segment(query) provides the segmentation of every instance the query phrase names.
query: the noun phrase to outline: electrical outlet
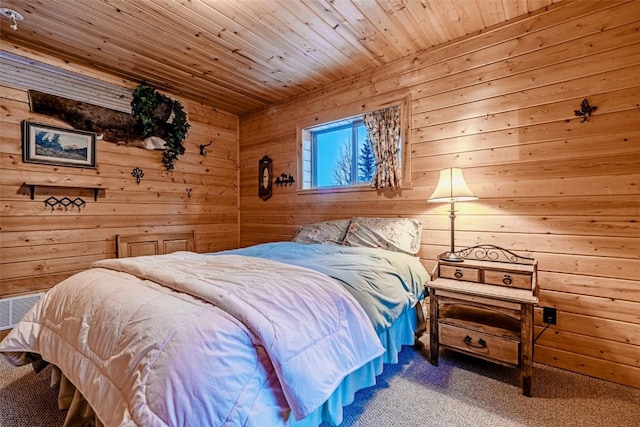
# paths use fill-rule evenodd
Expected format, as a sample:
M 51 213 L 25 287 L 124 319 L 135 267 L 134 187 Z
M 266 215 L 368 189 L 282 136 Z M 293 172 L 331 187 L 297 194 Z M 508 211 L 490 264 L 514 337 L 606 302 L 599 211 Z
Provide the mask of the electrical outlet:
M 552 307 L 543 307 L 543 322 L 549 324 L 555 325 L 557 321 L 557 312 L 556 308 Z

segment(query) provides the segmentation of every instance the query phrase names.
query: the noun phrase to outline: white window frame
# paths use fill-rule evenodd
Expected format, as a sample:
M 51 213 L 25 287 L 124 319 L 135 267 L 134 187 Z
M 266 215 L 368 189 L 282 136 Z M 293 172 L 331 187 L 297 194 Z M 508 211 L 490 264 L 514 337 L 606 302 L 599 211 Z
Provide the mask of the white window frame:
M 303 148 L 303 161 L 304 167 L 302 173 L 303 178 L 302 181 L 302 189 L 317 189 L 337 187 L 339 188 L 360 185 L 368 185 L 368 182 L 357 182 L 357 167 L 358 161 L 357 138 L 355 132 L 357 126 L 361 126 L 365 128 L 362 115 L 351 117 L 333 121 L 316 126 L 306 128 L 302 130 Z M 338 130 L 340 129 L 351 129 L 351 152 L 356 155 L 352 158 L 351 171 L 351 179 L 355 178 L 351 184 L 330 186 L 323 186 L 321 187 L 317 185 L 319 166 L 312 161 L 317 158 L 318 144 L 314 137 L 326 130 Z

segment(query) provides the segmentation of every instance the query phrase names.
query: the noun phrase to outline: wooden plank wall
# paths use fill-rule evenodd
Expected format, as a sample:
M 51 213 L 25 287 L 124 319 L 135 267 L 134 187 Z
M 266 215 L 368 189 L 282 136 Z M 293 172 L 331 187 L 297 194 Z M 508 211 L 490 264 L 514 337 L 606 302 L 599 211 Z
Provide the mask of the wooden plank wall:
M 437 254 L 446 250 L 449 240 L 447 204 L 430 204 L 426 201 L 436 184 L 441 167 L 463 167 L 467 183 L 480 200 L 458 204 L 456 243 L 460 247 L 489 242 L 539 259 L 540 305 L 558 307 L 558 324 L 545 332 L 535 344 L 535 361 L 640 388 L 640 60 L 640 9 L 637 2 L 619 1 L 566 2 L 488 31 L 421 53 L 240 119 L 240 174 L 241 246 L 262 242 L 292 239 L 296 225 L 322 220 L 356 216 L 410 216 L 423 221 L 422 260 L 431 269 Z M 355 114 L 385 100 L 397 98 L 411 94 L 411 188 L 392 194 L 371 191 L 304 193 L 293 187 L 274 187 L 273 197 L 266 202 L 257 197 L 257 166 L 263 155 L 272 157 L 274 177 L 283 173 L 297 175 L 296 126 Z M 574 114 L 584 98 L 599 109 L 584 124 Z M 541 331 L 541 308 L 535 309 L 536 334 Z
M 160 151 L 153 151 L 101 141 L 97 142 L 97 170 L 22 163 L 21 153 L 21 121 L 27 120 L 64 127 L 71 127 L 62 121 L 30 112 L 27 93 L 23 88 L 0 86 L 0 269 L 0 298 L 45 289 L 74 273 L 86 268 L 94 261 L 116 256 L 115 234 L 196 231 L 196 252 L 207 252 L 238 247 L 238 191 L 237 187 L 238 139 L 238 117 L 168 94 L 183 103 L 191 126 L 185 143 L 186 153 L 176 161 L 174 171 L 168 172 L 163 169 Z M 30 200 L 27 190 L 20 187 L 23 182 L 63 183 L 101 187 L 97 203 L 88 189 L 36 188 L 35 200 Z M 58 197 L 83 198 L 87 204 L 81 211 L 45 208 L 43 201 L 51 195 Z M 67 69 L 107 80 L 108 76 L 67 65 Z M 136 167 L 140 167 L 145 174 L 138 186 L 130 173 Z M 31 58 L 58 64 L 54 59 L 32 53 Z M 211 142 L 204 157 L 199 154 L 199 145 Z M 136 85 L 126 81 L 124 85 L 132 88 Z M 12 52 L 23 55 L 27 52 Z

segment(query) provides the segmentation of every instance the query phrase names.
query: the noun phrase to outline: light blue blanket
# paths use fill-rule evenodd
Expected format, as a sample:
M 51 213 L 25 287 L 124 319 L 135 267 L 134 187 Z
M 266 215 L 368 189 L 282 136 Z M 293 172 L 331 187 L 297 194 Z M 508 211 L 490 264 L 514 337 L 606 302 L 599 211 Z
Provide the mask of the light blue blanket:
M 339 281 L 359 302 L 372 322 L 378 334 L 390 327 L 399 316 L 424 296 L 424 285 L 430 277 L 418 258 L 407 254 L 375 248 L 341 246 L 336 244 L 307 244 L 292 242 L 275 242 L 262 244 L 245 248 L 219 252 L 210 255 L 231 254 L 262 258 L 305 267 L 321 272 Z

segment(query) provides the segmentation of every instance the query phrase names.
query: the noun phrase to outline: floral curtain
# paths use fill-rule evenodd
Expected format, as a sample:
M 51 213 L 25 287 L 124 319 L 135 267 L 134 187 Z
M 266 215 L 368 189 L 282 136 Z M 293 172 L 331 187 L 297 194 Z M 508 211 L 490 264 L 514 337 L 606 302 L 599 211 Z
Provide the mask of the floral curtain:
M 377 189 L 395 189 L 400 188 L 402 179 L 401 172 L 401 165 L 399 156 L 400 148 L 401 123 L 400 120 L 400 106 L 398 105 L 364 114 L 363 118 L 376 162 L 376 169 L 370 186 Z

